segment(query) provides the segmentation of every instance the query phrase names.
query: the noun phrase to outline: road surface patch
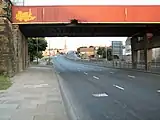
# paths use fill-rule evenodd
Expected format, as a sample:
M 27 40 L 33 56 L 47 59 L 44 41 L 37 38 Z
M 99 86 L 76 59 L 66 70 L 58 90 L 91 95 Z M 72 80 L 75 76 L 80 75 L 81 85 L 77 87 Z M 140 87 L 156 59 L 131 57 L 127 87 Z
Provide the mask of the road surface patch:
M 97 94 L 91 94 L 95 97 L 105 97 L 109 96 L 105 93 L 101 93 Z
M 48 84 L 38 84 L 36 85 L 24 85 L 24 88 L 38 88 L 46 86 L 48 86 Z
M 121 90 L 124 90 L 124 88 L 114 84 L 113 86 Z
M 135 78 L 135 76 L 128 75 L 128 77 L 133 78 Z
M 88 75 L 88 73 L 86 72 L 83 73 L 86 75 Z
M 94 76 L 92 76 L 94 77 L 92 78 L 99 79 L 98 77 Z

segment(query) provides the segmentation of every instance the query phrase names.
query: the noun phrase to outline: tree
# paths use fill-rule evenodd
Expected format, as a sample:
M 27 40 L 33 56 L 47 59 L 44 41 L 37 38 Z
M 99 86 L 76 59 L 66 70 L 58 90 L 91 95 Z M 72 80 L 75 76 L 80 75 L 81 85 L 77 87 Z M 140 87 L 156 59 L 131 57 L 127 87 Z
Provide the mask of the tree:
M 99 47 L 97 50 L 97 54 L 102 56 L 102 58 L 106 58 L 106 48 L 104 47 Z M 113 59 L 112 53 L 112 49 L 111 48 L 107 48 L 107 60 L 109 60 L 109 61 Z
M 94 46 L 89 46 L 89 48 L 94 48 Z
M 107 48 L 107 60 L 111 61 L 112 59 L 113 61 L 112 50 L 111 48 Z
M 105 47 L 99 47 L 97 50 L 97 54 L 102 56 L 102 58 L 106 58 L 106 51 Z
M 80 48 L 77 48 L 77 52 L 79 55 L 80 51 Z
M 28 38 L 28 51 L 30 55 L 30 61 L 33 61 L 35 56 L 36 58 L 38 56 L 40 59 L 42 56 L 42 51 L 44 51 L 46 49 L 47 45 L 47 40 L 46 42 L 45 38 Z M 37 40 L 38 42 L 38 54 L 37 51 Z

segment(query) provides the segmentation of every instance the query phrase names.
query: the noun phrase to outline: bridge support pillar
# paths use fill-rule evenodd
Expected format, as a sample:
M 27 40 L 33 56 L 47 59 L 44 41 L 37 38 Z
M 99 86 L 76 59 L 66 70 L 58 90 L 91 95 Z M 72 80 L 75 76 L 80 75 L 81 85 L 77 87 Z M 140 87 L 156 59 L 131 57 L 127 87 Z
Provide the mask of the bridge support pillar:
M 17 25 L 13 25 L 13 30 L 12 28 L 13 35 L 14 45 L 15 51 L 16 57 L 15 55 L 16 66 L 16 70 L 17 72 L 22 71 L 26 68 L 28 67 L 28 45 L 27 40 L 24 35 L 23 35 L 19 29 L 19 26 Z
M 0 74 L 4 74 L 11 77 L 12 76 L 16 75 L 14 74 L 16 73 L 23 70 L 28 66 L 26 62 L 28 61 L 28 47 L 27 42 L 25 38 L 20 31 L 18 26 L 12 25 L 10 21 L 6 18 L 4 17 L 0 17 Z
M 15 68 L 14 64 L 15 66 L 14 55 L 14 50 L 12 34 L 12 25 L 8 19 L 4 17 L 0 17 L 0 74 L 4 74 L 9 76 L 13 76 L 15 72 Z
M 149 47 L 148 48 L 149 44 L 149 39 L 148 41 L 147 36 L 145 36 L 144 39 L 144 58 L 145 70 L 147 71 L 151 69 L 152 53 L 152 49 L 148 49 Z
M 137 62 L 138 52 L 139 51 L 135 50 L 138 38 L 136 37 L 132 37 L 131 40 L 131 44 L 132 58 L 132 68 L 135 69 L 137 68 Z

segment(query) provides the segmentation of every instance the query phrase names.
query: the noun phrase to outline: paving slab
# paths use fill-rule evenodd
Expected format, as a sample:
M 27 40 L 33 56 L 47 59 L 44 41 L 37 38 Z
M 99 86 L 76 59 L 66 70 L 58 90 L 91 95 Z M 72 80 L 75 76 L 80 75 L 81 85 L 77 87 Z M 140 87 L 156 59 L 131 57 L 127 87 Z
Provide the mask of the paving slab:
M 52 67 L 39 67 L 33 66 L 35 67 L 31 67 L 24 71 L 18 74 L 12 78 L 10 79 L 13 81 L 13 85 L 7 90 L 2 92 L 0 92 L 0 120 L 67 120 L 67 116 L 64 107 L 56 75 Z

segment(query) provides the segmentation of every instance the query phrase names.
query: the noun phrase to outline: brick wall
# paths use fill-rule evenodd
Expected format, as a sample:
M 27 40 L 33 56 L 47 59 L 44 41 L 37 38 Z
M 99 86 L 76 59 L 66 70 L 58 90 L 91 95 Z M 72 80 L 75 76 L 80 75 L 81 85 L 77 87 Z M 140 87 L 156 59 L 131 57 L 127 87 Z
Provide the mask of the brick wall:
M 12 25 L 9 20 L 3 17 L 0 17 L 0 74 L 5 74 L 9 76 L 13 76 L 18 72 L 22 71 L 23 70 L 27 67 L 28 67 L 27 60 L 28 62 L 28 48 L 27 41 L 25 37 L 21 32 L 18 25 Z

